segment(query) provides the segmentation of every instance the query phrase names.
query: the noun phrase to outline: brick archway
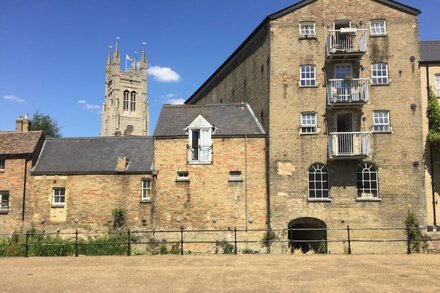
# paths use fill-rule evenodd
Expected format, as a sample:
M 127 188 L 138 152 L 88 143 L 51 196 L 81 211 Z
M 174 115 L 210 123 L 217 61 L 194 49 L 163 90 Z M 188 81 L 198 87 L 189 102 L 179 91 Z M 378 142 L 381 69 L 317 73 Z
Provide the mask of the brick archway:
M 288 230 L 289 245 L 291 249 L 301 249 L 304 253 L 310 250 L 313 250 L 317 253 L 327 253 L 327 228 L 326 224 L 321 220 L 316 218 L 306 217 L 295 219 L 289 222 L 288 226 L 289 232 Z

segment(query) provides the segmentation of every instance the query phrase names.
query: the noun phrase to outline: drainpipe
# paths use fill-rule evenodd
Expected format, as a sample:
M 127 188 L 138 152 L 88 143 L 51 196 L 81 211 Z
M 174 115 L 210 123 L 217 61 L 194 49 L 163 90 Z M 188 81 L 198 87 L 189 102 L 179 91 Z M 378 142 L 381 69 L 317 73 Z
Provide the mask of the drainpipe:
M 25 216 L 25 209 L 26 193 L 27 175 L 27 165 L 29 161 L 29 160 L 26 156 L 25 161 L 24 172 L 23 189 L 23 194 L 22 211 L 22 222 L 24 222 Z
M 431 174 L 432 178 L 431 183 L 432 193 L 432 197 L 433 217 L 433 226 L 435 227 L 437 226 L 436 219 L 436 210 L 435 191 L 435 183 L 434 178 L 435 180 L 434 172 L 434 168 L 433 147 L 431 143 L 430 144 L 430 152 L 431 170 Z M 429 102 L 430 87 L 429 72 L 429 64 L 426 64 L 426 72 L 427 86 L 427 90 L 428 104 Z
M 244 181 L 245 185 L 245 229 L 247 233 L 248 227 L 248 191 L 247 180 L 248 176 L 247 165 L 247 141 L 248 139 L 246 134 L 245 137 L 245 179 L 244 177 L 245 183 Z

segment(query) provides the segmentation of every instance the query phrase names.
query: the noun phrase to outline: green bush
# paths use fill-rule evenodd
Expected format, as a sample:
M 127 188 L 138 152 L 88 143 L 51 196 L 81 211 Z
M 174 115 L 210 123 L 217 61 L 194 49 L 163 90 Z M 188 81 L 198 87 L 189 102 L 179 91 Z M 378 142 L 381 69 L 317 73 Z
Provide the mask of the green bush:
M 233 254 L 235 249 L 234 246 L 227 241 L 225 240 L 221 241 L 216 241 L 215 248 L 215 254 Z
M 422 234 L 418 221 L 415 215 L 412 211 L 408 210 L 408 214 L 406 220 L 405 219 L 405 224 L 407 228 L 407 235 L 411 241 L 411 250 L 418 253 L 422 252 L 426 252 L 428 249 L 428 241 L 430 240 L 429 236 L 425 235 Z
M 113 227 L 114 229 L 118 229 L 122 228 L 125 224 L 125 211 L 121 208 L 114 208 L 112 211 L 113 223 Z

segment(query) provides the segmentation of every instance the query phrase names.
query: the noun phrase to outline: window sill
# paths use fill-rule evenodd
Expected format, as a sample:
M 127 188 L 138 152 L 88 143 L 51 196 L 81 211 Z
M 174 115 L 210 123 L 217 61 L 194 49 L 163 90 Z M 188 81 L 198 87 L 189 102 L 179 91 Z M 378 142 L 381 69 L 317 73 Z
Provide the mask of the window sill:
M 377 38 L 386 37 L 389 35 L 385 34 L 380 34 L 374 35 L 370 34 L 370 38 Z
M 8 211 L 2 210 L 0 210 L 0 214 L 6 215 L 7 213 L 8 215 Z
M 319 135 L 319 132 L 307 133 L 300 132 L 299 134 L 303 136 L 314 136 Z
M 317 39 L 317 37 L 315 36 L 305 37 L 307 36 L 299 36 L 299 38 L 297 39 L 302 40 L 312 40 L 316 41 Z
M 52 205 L 51 208 L 63 208 L 66 206 L 64 205 Z
M 371 86 L 382 87 L 386 86 L 390 86 L 390 81 L 389 83 L 383 84 L 373 84 L 372 82 Z
M 308 198 L 308 202 L 314 202 L 318 203 L 321 202 L 326 203 L 330 203 L 332 200 L 330 198 L 326 199 L 324 198 L 320 199 L 316 199 Z
M 239 183 L 243 182 L 243 179 L 228 179 L 228 182 L 231 183 Z
M 143 204 L 148 204 L 152 202 L 152 200 L 150 199 L 144 199 L 146 200 L 142 200 L 138 203 Z
M 305 86 L 299 85 L 300 90 L 301 89 L 313 88 L 317 88 L 320 86 L 317 84 L 315 85 Z
M 392 134 L 392 130 L 388 130 L 390 131 L 374 131 L 371 133 L 376 134 L 380 134 L 378 135 L 385 134 Z
M 189 161 L 188 164 L 191 165 L 212 165 L 212 161 L 207 162 L 195 161 Z
M 0 173 L 4 173 L 5 171 L 5 169 L 0 169 Z
M 177 179 L 174 181 L 179 182 L 190 182 L 190 179 Z
M 356 201 L 359 202 L 381 202 L 381 199 L 377 198 L 357 198 Z

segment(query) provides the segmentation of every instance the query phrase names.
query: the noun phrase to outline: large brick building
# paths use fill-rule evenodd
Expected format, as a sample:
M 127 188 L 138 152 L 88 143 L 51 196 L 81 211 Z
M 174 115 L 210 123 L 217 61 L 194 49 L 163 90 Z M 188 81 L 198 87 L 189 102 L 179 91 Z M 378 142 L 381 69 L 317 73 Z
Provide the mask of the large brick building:
M 424 111 L 420 92 L 418 24 L 418 10 L 394 1 L 380 0 L 305 0 L 267 17 L 244 42 L 198 90 L 187 100 L 187 104 L 204 104 L 241 101 L 248 102 L 261 119 L 267 133 L 267 169 L 270 212 L 270 225 L 274 228 L 329 228 L 329 238 L 339 238 L 333 230 L 348 226 L 357 227 L 402 226 L 409 209 L 415 212 L 421 223 L 426 225 L 424 150 L 425 140 L 422 133 Z M 300 233 L 289 233 L 288 238 L 326 238 L 325 233 Z M 343 247 L 329 243 L 331 251 L 342 251 Z M 373 237 L 369 231 L 359 237 Z M 391 246 L 376 248 L 371 249 L 388 250 Z

